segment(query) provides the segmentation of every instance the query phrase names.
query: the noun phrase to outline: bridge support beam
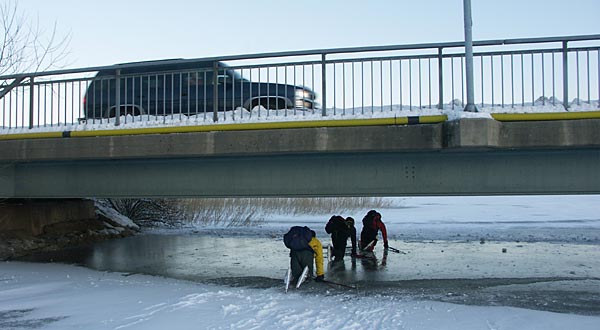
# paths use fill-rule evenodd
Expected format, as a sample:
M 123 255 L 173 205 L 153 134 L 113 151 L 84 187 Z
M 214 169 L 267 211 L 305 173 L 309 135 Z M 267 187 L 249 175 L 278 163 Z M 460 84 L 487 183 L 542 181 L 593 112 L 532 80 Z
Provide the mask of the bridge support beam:
M 45 198 L 96 197 L 167 197 L 276 196 L 376 196 L 554 194 L 600 193 L 600 177 L 597 173 L 600 162 L 600 149 L 583 148 L 564 150 L 509 151 L 502 150 L 411 152 L 381 153 L 348 153 L 238 157 L 239 156 L 167 159 L 105 161 L 95 160 L 72 162 L 45 162 L 23 163 L 10 167 L 1 167 L 0 177 L 14 176 L 14 181 L 3 185 L 3 195 L 9 197 Z

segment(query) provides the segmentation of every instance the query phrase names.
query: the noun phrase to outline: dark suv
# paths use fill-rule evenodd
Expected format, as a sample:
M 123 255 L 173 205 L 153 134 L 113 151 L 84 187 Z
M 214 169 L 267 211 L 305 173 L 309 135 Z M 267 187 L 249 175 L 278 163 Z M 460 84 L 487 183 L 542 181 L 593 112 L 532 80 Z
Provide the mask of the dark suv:
M 120 115 L 161 115 L 180 114 L 191 115 L 210 112 L 231 110 L 242 107 L 248 110 L 260 105 L 267 109 L 315 109 L 315 93 L 307 88 L 293 85 L 265 82 L 255 82 L 245 79 L 238 73 L 220 62 L 202 61 L 164 60 L 158 61 L 122 64 L 123 69 L 100 70 L 88 86 L 84 101 L 85 119 L 114 117 L 118 107 Z M 116 93 L 118 83 L 120 93 Z M 217 71 L 217 78 L 213 76 Z

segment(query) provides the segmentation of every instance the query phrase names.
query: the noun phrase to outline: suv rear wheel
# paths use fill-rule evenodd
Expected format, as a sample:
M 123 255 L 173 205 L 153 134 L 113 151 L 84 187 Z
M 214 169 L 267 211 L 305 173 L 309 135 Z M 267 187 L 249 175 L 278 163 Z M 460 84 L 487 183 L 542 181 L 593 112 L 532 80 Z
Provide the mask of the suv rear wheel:
M 123 116 L 128 115 L 137 116 L 143 114 L 143 112 L 138 106 L 132 105 L 126 105 L 120 107 L 120 115 Z M 110 109 L 109 113 L 109 117 L 115 117 L 116 115 L 116 107 L 114 107 Z

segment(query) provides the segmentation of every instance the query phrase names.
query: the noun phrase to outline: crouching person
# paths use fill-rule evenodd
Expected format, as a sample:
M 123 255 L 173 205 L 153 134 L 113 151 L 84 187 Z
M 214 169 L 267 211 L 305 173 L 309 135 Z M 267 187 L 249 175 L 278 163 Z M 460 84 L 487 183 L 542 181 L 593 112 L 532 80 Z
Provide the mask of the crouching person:
M 308 274 L 313 277 L 315 267 L 312 265 L 316 264 L 316 274 L 315 281 L 319 282 L 324 280 L 323 254 L 321 242 L 316 237 L 316 233 L 307 227 L 293 226 L 284 236 L 284 243 L 290 250 L 290 264 L 293 281 L 297 281 L 305 267 L 308 266 L 309 271 Z
M 348 238 L 351 238 L 352 248 L 352 256 L 356 256 L 356 229 L 354 226 L 354 219 L 350 217 L 346 219 L 337 215 L 333 215 L 325 226 L 326 233 L 332 234 L 331 236 L 333 247 L 333 253 L 334 261 L 342 261 L 345 255 Z
M 361 250 L 366 251 L 373 251 L 375 244 L 376 246 L 378 232 L 381 231 L 382 236 L 384 243 L 384 249 L 387 250 L 389 246 L 388 245 L 387 231 L 384 223 L 382 222 L 380 213 L 374 210 L 370 210 L 363 219 L 363 228 L 361 232 L 360 245 Z

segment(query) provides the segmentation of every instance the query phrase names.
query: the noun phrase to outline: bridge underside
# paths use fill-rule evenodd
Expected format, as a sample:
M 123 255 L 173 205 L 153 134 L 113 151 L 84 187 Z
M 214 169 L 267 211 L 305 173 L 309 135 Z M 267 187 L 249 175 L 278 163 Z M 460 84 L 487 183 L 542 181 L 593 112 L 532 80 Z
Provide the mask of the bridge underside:
M 235 156 L 157 159 L 95 160 L 5 164 L 0 167 L 0 194 L 5 197 L 22 198 L 113 197 L 279 196 L 369 196 L 554 194 L 600 193 L 600 178 L 598 174 L 600 159 L 600 148 L 582 148 L 581 149 L 516 151 L 504 150 L 404 152 L 384 153 L 344 153 L 256 156 Z

